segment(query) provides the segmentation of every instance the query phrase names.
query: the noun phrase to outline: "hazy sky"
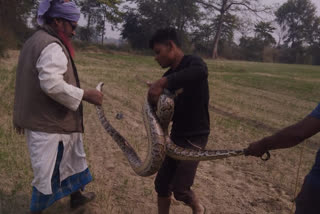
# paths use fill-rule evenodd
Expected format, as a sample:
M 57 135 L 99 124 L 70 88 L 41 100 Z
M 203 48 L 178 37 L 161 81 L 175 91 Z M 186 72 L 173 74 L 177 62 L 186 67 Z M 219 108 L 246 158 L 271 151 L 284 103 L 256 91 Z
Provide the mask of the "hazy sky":
M 111 25 L 109 24 L 107 24 L 107 29 L 106 36 L 110 38 L 120 38 L 120 32 L 118 31 L 112 31 L 111 29 Z M 280 5 L 287 1 L 288 0 L 263 0 L 260 2 L 264 2 L 263 3 L 268 5 L 269 3 L 269 5 L 274 4 L 278 4 Z M 310 0 L 316 5 L 318 14 L 320 17 L 320 0 Z

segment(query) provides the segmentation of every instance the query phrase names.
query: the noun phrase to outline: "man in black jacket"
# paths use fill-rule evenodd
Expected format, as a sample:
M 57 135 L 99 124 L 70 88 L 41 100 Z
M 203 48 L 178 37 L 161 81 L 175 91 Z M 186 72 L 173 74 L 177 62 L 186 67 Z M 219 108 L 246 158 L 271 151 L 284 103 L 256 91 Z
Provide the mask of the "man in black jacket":
M 208 72 L 206 64 L 201 58 L 191 55 L 185 55 L 181 49 L 177 35 L 174 29 L 159 29 L 154 35 L 150 41 L 150 48 L 155 52 L 155 59 L 162 68 L 170 68 L 160 79 L 151 84 L 148 94 L 148 99 L 151 104 L 156 105 L 160 95 L 166 87 L 171 92 L 182 88 L 184 92 L 175 99 L 175 108 L 171 133 L 170 136 L 173 142 L 181 147 L 193 149 L 202 149 L 206 146 L 210 129 L 208 106 L 209 99 L 208 78 Z M 172 192 L 177 200 L 182 201 L 192 208 L 194 214 L 204 213 L 205 207 L 200 204 L 199 200 L 191 189 L 193 183 L 199 161 L 185 161 L 175 160 L 167 156 L 155 180 L 155 188 L 158 194 L 158 210 L 159 214 L 165 214 L 169 213 Z

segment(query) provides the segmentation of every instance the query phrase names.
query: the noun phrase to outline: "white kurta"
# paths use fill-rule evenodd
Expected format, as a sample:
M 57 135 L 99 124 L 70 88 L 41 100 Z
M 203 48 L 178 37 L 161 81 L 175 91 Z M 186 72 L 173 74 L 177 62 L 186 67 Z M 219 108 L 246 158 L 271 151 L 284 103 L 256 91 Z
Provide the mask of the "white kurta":
M 51 180 L 57 156 L 59 142 L 63 142 L 64 147 L 64 151 L 59 170 L 60 170 L 60 180 L 61 182 L 68 177 L 83 171 L 88 167 L 85 158 L 86 157 L 83 146 L 82 133 L 62 134 L 56 134 L 40 132 L 29 130 L 25 130 L 26 137 L 30 155 L 34 176 L 32 184 L 40 192 L 47 195 L 52 193 L 51 184 Z M 61 46 L 56 43 L 52 43 L 45 48 L 41 53 L 36 65 L 39 75 L 41 89 L 49 96 L 56 101 L 73 111 L 77 110 L 81 102 L 84 91 L 67 83 L 63 80 L 63 76 L 67 69 L 68 60 L 61 47 Z

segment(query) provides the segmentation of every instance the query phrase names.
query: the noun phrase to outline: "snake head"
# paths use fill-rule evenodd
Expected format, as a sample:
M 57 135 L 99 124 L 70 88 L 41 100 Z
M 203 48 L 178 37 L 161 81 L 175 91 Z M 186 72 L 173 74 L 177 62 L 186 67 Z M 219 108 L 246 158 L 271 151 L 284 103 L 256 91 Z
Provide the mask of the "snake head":
M 104 83 L 105 82 L 99 82 L 97 86 L 96 87 L 97 90 L 101 92 L 102 92 L 103 87 Z

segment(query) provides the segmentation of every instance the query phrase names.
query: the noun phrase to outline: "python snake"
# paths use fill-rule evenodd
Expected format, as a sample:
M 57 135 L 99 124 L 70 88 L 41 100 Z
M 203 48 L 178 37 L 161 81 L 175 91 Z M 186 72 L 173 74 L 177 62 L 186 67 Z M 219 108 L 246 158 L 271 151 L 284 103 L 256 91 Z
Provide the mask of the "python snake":
M 195 150 L 182 148 L 174 144 L 171 140 L 168 134 L 168 127 L 173 115 L 174 109 L 174 95 L 166 91 L 166 92 L 161 95 L 159 99 L 156 112 L 146 99 L 142 109 L 144 123 L 148 137 L 148 150 L 147 155 L 144 161 L 141 160 L 133 148 L 119 132 L 114 128 L 112 126 L 105 116 L 102 106 L 96 106 L 98 117 L 103 127 L 118 145 L 128 160 L 129 164 L 138 176 L 151 176 L 159 170 L 166 155 L 179 160 L 194 160 L 198 161 L 220 159 L 235 156 L 244 155 L 245 150 L 201 150 L 203 149 Z M 101 92 L 104 83 L 100 82 L 95 89 Z

